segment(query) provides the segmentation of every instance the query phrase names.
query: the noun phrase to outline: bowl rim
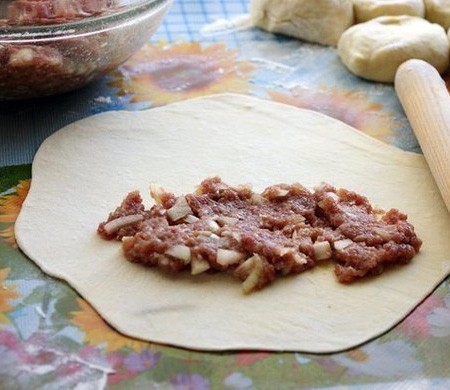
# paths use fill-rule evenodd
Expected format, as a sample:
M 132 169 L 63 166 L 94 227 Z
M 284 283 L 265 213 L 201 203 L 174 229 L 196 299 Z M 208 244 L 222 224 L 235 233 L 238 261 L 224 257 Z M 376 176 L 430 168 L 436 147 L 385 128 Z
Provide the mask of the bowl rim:
M 171 4 L 173 0 L 137 0 L 136 4 L 132 3 L 127 4 L 120 8 L 116 11 L 96 16 L 92 16 L 62 23 L 38 25 L 4 26 L 0 28 L 0 44 L 22 43 L 32 41 L 54 39 L 63 39 L 71 35 L 79 35 L 80 31 L 85 35 L 90 33 L 97 33 L 119 27 L 128 21 L 133 20 L 135 16 L 144 15 L 151 10 L 156 11 Z

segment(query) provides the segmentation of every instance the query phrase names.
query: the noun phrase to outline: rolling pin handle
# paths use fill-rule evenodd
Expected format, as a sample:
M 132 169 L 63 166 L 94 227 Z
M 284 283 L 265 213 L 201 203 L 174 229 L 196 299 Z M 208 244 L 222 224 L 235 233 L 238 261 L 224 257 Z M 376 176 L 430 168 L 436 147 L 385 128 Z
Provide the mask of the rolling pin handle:
M 450 212 L 450 97 L 445 83 L 435 68 L 421 60 L 413 59 L 405 62 L 398 68 L 395 79 L 395 89 L 408 119 L 414 132 L 449 212 Z

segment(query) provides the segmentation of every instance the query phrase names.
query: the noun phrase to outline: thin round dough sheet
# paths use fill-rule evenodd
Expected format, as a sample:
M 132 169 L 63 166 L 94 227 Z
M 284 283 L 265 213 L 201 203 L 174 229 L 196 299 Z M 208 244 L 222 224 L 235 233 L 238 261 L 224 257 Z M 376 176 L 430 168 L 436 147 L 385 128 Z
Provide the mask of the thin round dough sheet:
M 32 185 L 16 224 L 16 234 L 20 248 L 48 274 L 66 280 L 115 328 L 127 335 L 150 341 L 204 350 L 255 349 L 318 352 L 332 352 L 353 347 L 385 332 L 403 318 L 448 275 L 450 268 L 450 218 L 427 166 L 422 156 L 397 149 L 370 138 L 343 123 L 318 113 L 251 97 L 226 94 L 195 99 L 141 112 L 107 112 L 73 123 L 51 136 L 42 144 L 33 162 Z M 169 276 L 158 270 L 130 263 L 124 259 L 120 243 L 103 241 L 96 233 L 97 226 L 121 201 L 128 192 L 138 189 L 150 205 L 149 184 L 155 182 L 178 194 L 189 192 L 204 178 L 216 174 L 231 185 L 250 183 L 257 192 L 272 184 L 299 182 L 311 188 L 323 181 L 364 194 L 375 204 L 386 209 L 393 207 L 406 212 L 424 243 L 421 251 L 409 265 L 397 267 L 377 277 L 349 285 L 338 284 L 331 264 L 325 264 L 297 276 L 281 278 L 264 290 L 243 296 L 239 280 L 226 275 L 204 275 L 192 276 L 188 273 Z

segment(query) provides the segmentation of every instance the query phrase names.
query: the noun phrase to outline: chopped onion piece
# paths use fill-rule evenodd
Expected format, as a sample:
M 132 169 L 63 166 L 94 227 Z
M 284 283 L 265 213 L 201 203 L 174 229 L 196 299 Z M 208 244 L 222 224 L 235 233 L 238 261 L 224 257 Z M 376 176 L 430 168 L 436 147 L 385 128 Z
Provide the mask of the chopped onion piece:
M 184 222 L 189 223 L 189 224 L 194 223 L 200 220 L 199 219 L 199 218 L 193 215 L 188 215 L 184 218 Z
M 198 232 L 198 236 L 210 237 L 212 233 L 211 231 L 207 230 L 199 230 Z M 194 233 L 195 235 L 195 232 Z
M 198 237 L 202 238 L 203 239 L 210 239 L 208 238 L 216 239 L 220 239 L 220 238 L 217 234 L 210 232 L 212 231 L 206 230 L 200 230 L 202 231 L 198 231 Z
M 330 258 L 332 254 L 331 246 L 330 245 L 328 241 L 320 241 L 313 243 L 313 247 L 316 261 L 317 260 L 325 260 Z
M 216 187 L 217 191 L 218 192 L 226 190 L 230 188 L 229 186 L 222 182 L 218 183 L 216 183 Z
M 10 56 L 8 64 L 12 66 L 20 66 L 32 64 L 34 57 L 35 59 L 35 54 L 33 50 L 30 48 L 22 48 L 16 52 L 12 52 Z
M 157 260 L 158 266 L 167 267 L 169 264 L 169 259 L 168 257 L 164 255 L 158 254 L 159 255 L 155 255 L 155 256 Z
M 257 286 L 259 282 L 263 272 L 263 263 L 262 259 L 259 255 L 255 255 L 250 258 L 252 261 L 251 265 L 252 269 L 248 276 L 242 284 L 242 289 L 245 294 L 249 293 L 254 290 Z
M 267 202 L 267 199 L 263 197 L 263 196 L 259 194 L 253 193 L 250 199 L 251 203 L 251 204 L 255 205 L 259 205 Z
M 339 197 L 336 193 L 332 192 L 326 192 L 324 199 L 318 202 L 317 204 L 320 208 L 324 208 L 325 203 L 323 202 L 327 199 L 331 199 L 335 202 L 339 202 L 340 198 Z
M 241 184 L 236 186 L 236 189 L 239 191 L 251 191 L 252 189 L 252 185 L 248 183 L 244 184 Z
M 393 235 L 388 231 L 381 228 L 375 227 L 374 226 L 373 232 L 378 235 L 384 240 L 388 241 L 392 239 Z
M 283 198 L 289 194 L 289 190 L 286 190 L 282 188 L 277 188 L 277 190 L 275 196 L 279 198 Z
M 219 224 L 214 220 L 212 219 L 208 219 L 206 222 L 207 227 L 209 227 L 212 232 L 217 232 L 220 228 Z
M 242 237 L 240 236 L 242 235 L 236 232 L 232 232 L 232 235 L 231 235 L 233 239 L 239 242 L 240 242 Z
M 191 273 L 192 275 L 196 275 L 204 272 L 210 268 L 210 267 L 209 263 L 205 260 L 195 256 L 192 258 L 191 265 Z
M 339 201 L 340 199 L 339 195 L 333 192 L 328 192 L 326 193 L 327 197 L 329 197 L 336 201 Z
M 250 273 L 253 269 L 255 265 L 255 262 L 259 261 L 263 262 L 263 257 L 258 254 L 254 253 L 251 257 L 248 258 L 237 267 L 234 271 L 234 275 L 237 276 L 243 280 L 248 277 Z
M 115 219 L 110 221 L 104 225 L 104 229 L 107 234 L 111 234 L 119 230 L 120 228 L 134 224 L 134 223 L 142 221 L 145 218 L 140 214 L 136 214 L 132 215 L 128 215 L 121 217 Z
M 373 205 L 373 212 L 376 219 L 378 221 L 382 220 L 382 219 L 386 213 L 384 210 L 377 208 L 377 206 L 375 205 Z
M 220 233 L 221 237 L 225 237 L 230 238 L 235 241 L 240 242 L 241 240 L 241 236 L 238 232 L 227 230 L 225 230 Z
M 156 204 L 160 205 L 164 202 L 162 202 L 162 198 L 166 192 L 162 186 L 156 183 L 151 183 L 150 186 L 150 194 Z
M 180 196 L 172 207 L 167 210 L 167 213 L 170 220 L 174 222 L 186 217 L 187 215 L 192 214 L 192 211 L 185 197 L 184 196 Z
M 276 251 L 277 255 L 281 257 L 282 257 L 291 252 L 292 252 L 292 248 L 278 247 L 277 246 Z
M 294 256 L 294 260 L 297 264 L 302 265 L 307 264 L 307 260 L 306 256 L 302 253 L 295 253 Z
M 125 252 L 133 246 L 134 242 L 134 237 L 132 236 L 123 236 L 121 242 L 122 240 L 122 247 Z
M 237 218 L 225 216 L 221 216 L 217 218 L 217 222 L 218 222 L 220 226 L 229 225 L 234 225 L 240 220 Z
M 283 198 L 290 194 L 289 193 L 289 190 L 282 188 L 278 186 L 272 186 L 274 187 L 270 187 L 264 195 L 270 197 L 268 198 L 272 198 L 276 199 L 279 198 Z
M 165 251 L 165 254 L 169 255 L 176 258 L 185 261 L 183 262 L 187 264 L 190 262 L 191 258 L 190 248 L 184 245 L 175 245 Z
M 304 223 L 306 219 L 301 215 L 297 215 L 299 214 L 295 215 L 290 218 L 290 222 L 296 225 L 304 226 L 305 225 Z
M 313 187 L 314 191 L 318 192 L 322 192 L 322 191 L 327 185 L 327 184 L 323 182 L 321 183 L 320 184 Z
M 222 237 L 229 238 L 227 237 L 232 237 L 232 233 L 233 233 L 232 231 L 226 228 L 223 228 L 220 232 L 220 236 Z
M 350 239 L 343 239 L 334 242 L 334 247 L 337 251 L 341 251 L 352 244 L 353 244 L 353 241 Z
M 259 255 L 255 255 L 247 259 L 234 270 L 234 275 L 241 279 L 241 280 L 245 280 L 249 275 L 253 268 L 254 258 L 254 257 Z
M 237 263 L 245 258 L 245 254 L 234 250 L 223 249 L 221 248 L 217 250 L 217 261 L 220 265 L 225 266 L 231 265 Z
M 260 278 L 261 272 L 260 272 L 255 268 L 250 274 L 247 278 L 242 284 L 242 288 L 244 293 L 247 294 L 253 290 L 254 290 L 257 285 Z

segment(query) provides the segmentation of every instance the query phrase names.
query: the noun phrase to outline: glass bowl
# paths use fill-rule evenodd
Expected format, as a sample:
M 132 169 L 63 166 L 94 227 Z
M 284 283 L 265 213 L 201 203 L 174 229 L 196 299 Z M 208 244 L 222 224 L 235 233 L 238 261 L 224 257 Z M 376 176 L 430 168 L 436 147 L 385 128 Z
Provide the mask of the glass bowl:
M 40 97 L 57 94 L 80 88 L 102 75 L 114 69 L 144 45 L 160 25 L 173 0 L 0 0 L 0 100 Z

